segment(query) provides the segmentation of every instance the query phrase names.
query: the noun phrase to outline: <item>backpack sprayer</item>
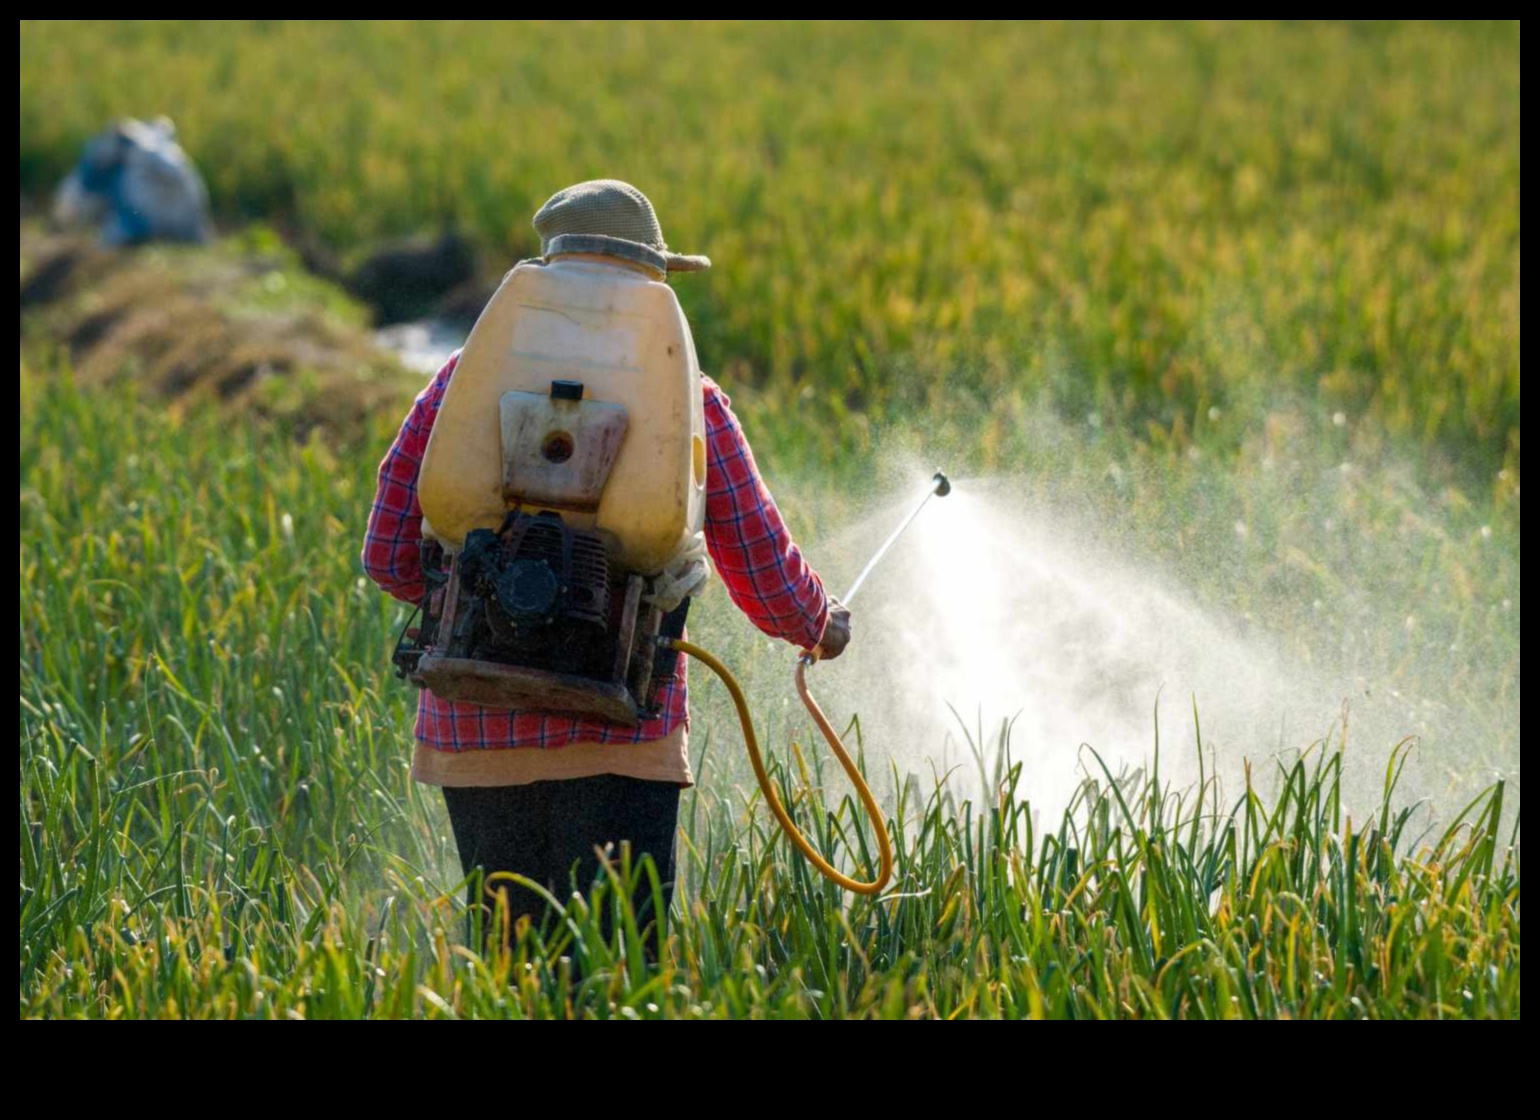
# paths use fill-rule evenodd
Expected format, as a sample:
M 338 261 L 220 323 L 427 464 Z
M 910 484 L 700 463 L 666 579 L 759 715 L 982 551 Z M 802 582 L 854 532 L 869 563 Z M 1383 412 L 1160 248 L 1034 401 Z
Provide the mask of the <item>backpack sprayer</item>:
M 722 679 L 738 711 L 755 775 L 773 814 L 792 842 L 821 873 L 851 892 L 878 894 L 892 875 L 892 850 L 879 807 L 838 735 L 807 689 L 805 671 L 820 658 L 817 648 L 799 656 L 794 674 L 798 694 L 852 782 L 878 836 L 881 868 L 871 882 L 846 877 L 821 857 L 791 819 L 767 776 L 742 688 L 716 656 L 682 638 L 690 597 L 706 581 L 704 526 L 707 461 L 702 387 L 691 332 L 671 288 L 650 272 L 601 255 L 564 254 L 521 264 L 509 272 L 475 324 L 444 395 L 419 472 L 418 495 L 423 517 L 421 624 L 404 631 L 392 657 L 399 675 L 447 700 L 501 708 L 588 716 L 633 728 L 659 711 L 663 686 L 677 676 L 679 654 L 694 656 Z M 939 471 L 922 500 L 871 558 L 842 600 L 846 605 L 931 497 L 947 495 L 951 485 Z

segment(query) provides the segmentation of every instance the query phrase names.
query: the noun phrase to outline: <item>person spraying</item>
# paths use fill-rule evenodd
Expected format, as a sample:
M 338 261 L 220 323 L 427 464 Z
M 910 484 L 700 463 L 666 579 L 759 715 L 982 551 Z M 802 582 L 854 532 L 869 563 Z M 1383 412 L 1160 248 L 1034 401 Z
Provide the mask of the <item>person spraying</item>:
M 467 340 L 417 397 L 381 463 L 362 554 L 363 569 L 384 591 L 418 608 L 421 618 L 397 646 L 397 670 L 420 686 L 412 777 L 442 789 L 463 870 L 505 891 L 510 918 L 542 916 L 542 895 L 495 873 L 511 872 L 560 896 L 589 887 L 623 843 L 658 867 L 665 913 L 671 896 L 680 791 L 694 782 L 688 759 L 689 704 L 682 652 L 688 607 L 707 579 L 707 555 L 733 601 L 761 631 L 824 659 L 840 656 L 851 638 L 850 616 L 803 557 L 762 477 L 726 393 L 699 370 L 688 324 L 668 283 L 672 274 L 706 269 L 709 259 L 670 252 L 649 199 L 629 183 L 601 179 L 559 190 L 534 216 L 542 255 L 510 270 Z M 662 925 L 644 880 L 631 900 L 640 921 Z

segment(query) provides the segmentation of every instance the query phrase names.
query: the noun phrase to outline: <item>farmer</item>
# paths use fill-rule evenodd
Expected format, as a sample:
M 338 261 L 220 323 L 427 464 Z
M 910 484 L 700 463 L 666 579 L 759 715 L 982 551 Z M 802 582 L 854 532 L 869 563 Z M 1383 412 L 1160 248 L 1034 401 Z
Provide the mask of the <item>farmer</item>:
M 689 717 L 683 661 L 662 689 L 659 715 L 631 728 L 586 717 L 497 709 L 443 700 L 425 689 L 419 697 L 413 777 L 442 789 L 464 872 L 517 872 L 564 899 L 574 887 L 586 892 L 600 872 L 599 851 L 614 857 L 628 841 L 635 861 L 650 855 L 662 880 L 665 916 L 671 896 L 680 790 L 693 784 L 687 749 Z M 805 649 L 821 646 L 823 657 L 838 657 L 850 639 L 850 615 L 826 591 L 788 532 L 724 392 L 702 376 L 708 448 L 707 497 L 704 530 L 708 551 L 733 601 L 761 631 Z M 370 579 L 396 598 L 416 604 L 424 591 L 419 555 L 422 515 L 416 491 L 420 464 L 459 355 L 454 354 L 419 395 L 382 463 L 361 560 Z M 664 281 L 669 272 L 705 269 L 710 260 L 669 253 L 650 202 L 634 186 L 603 179 L 574 186 L 554 195 L 533 219 L 546 259 L 560 258 L 562 245 L 602 246 L 607 261 Z M 487 889 L 507 892 L 510 917 L 543 915 L 544 903 L 533 890 L 495 881 Z M 642 879 L 632 900 L 641 922 L 652 921 L 650 886 Z

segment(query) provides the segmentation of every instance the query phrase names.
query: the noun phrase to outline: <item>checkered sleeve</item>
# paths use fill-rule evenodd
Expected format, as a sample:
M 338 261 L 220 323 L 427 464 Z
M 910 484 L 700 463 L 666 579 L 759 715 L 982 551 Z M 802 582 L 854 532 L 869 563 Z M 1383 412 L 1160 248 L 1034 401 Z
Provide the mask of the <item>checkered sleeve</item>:
M 761 631 L 809 650 L 821 640 L 828 615 L 828 599 L 818 574 L 805 562 L 756 466 L 752 453 L 726 395 L 708 378 L 703 378 L 705 415 L 708 432 L 708 474 L 705 531 L 708 548 L 717 571 L 732 600 Z
M 422 512 L 417 498 L 418 471 L 446 388 L 458 359 L 458 352 L 451 357 L 418 396 L 378 469 L 377 489 L 369 517 L 361 558 L 364 573 L 385 591 L 400 600 L 416 604 L 424 594 L 420 556 Z

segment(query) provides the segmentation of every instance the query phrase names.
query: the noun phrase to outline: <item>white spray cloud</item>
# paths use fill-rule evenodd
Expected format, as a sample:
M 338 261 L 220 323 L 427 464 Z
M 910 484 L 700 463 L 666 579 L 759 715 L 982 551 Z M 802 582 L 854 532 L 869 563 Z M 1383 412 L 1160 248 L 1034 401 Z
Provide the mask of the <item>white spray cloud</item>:
M 869 759 L 895 761 L 900 770 L 923 777 L 950 767 L 959 793 L 978 794 L 980 771 L 963 733 L 983 742 L 985 771 L 992 773 L 1002 721 L 1011 721 L 1010 758 L 1024 765 L 1026 795 L 1051 820 L 1096 762 L 1081 744 L 1092 746 L 1112 768 L 1147 766 L 1152 761 L 1156 706 L 1159 702 L 1162 776 L 1183 786 L 1198 775 L 1192 704 L 1199 709 L 1206 763 L 1221 776 L 1226 796 L 1239 793 L 1243 758 L 1265 775 L 1271 758 L 1337 733 L 1344 700 L 1351 701 L 1353 737 L 1361 759 L 1350 777 L 1349 799 L 1366 808 L 1377 802 L 1385 757 L 1397 740 L 1428 728 L 1398 693 L 1366 682 L 1363 665 L 1323 657 L 1309 666 L 1292 661 L 1264 626 L 1242 624 L 1202 608 L 1177 578 L 1137 555 L 1109 549 L 1091 532 L 1030 507 L 1006 480 L 957 480 L 952 496 L 932 503 L 867 583 L 854 607 L 856 638 L 843 660 L 818 668 L 813 685 L 839 719 L 858 713 Z M 915 501 L 917 494 L 894 501 L 819 547 L 826 574 L 854 572 Z M 1440 750 L 1459 750 L 1447 728 L 1440 728 Z

